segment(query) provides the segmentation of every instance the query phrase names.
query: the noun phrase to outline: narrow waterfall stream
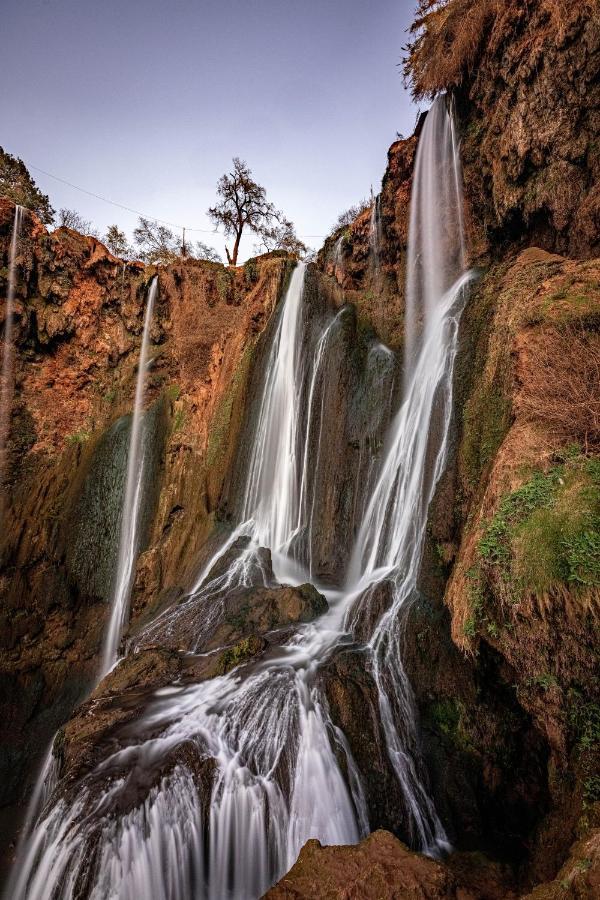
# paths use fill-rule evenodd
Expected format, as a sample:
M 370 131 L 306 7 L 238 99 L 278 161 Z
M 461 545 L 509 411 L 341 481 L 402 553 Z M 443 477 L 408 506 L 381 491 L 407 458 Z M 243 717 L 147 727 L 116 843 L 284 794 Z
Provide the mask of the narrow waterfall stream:
M 13 331 L 14 307 L 17 273 L 17 260 L 20 232 L 24 209 L 16 204 L 9 255 L 8 268 L 8 285 L 4 317 L 4 331 L 2 351 L 2 362 L 0 392 L 0 484 L 4 476 L 6 467 L 6 443 L 10 429 L 11 408 L 14 386 L 14 354 Z
M 320 511 L 319 470 L 323 463 L 324 391 L 333 372 L 328 363 L 337 335 L 344 327 L 346 310 L 330 311 L 311 340 L 306 305 L 307 267 L 298 264 L 277 315 L 264 368 L 260 400 L 237 527 L 207 563 L 187 597 L 158 616 L 138 638 L 138 646 L 149 646 L 168 635 L 187 636 L 189 653 L 201 652 L 203 636 L 223 614 L 225 596 L 239 586 L 316 583 L 330 606 L 317 620 L 298 626 L 272 647 L 262 660 L 191 686 L 173 685 L 158 692 L 121 746 L 111 747 L 104 759 L 74 784 L 58 785 L 37 823 L 22 859 L 13 898 L 156 900 L 253 900 L 290 868 L 306 840 L 317 837 L 324 844 L 354 844 L 370 831 L 369 811 L 361 774 L 345 736 L 334 724 L 318 675 L 342 647 L 360 640 L 376 691 L 387 751 L 403 796 L 407 830 L 415 848 L 436 856 L 449 844 L 420 772 L 416 714 L 401 655 L 403 613 L 416 590 L 429 506 L 446 461 L 459 319 L 470 274 L 464 272 L 459 162 L 451 115 L 443 97 L 434 103 L 421 134 L 413 188 L 407 294 L 408 361 L 403 400 L 389 427 L 383 453 L 370 459 L 353 502 L 359 526 L 354 547 L 348 550 L 344 582 L 334 587 L 319 582 L 313 549 Z M 383 409 L 392 402 L 390 351 L 373 342 L 366 357 L 379 389 L 372 395 Z M 390 586 L 390 604 L 363 636 L 374 589 L 384 583 Z M 270 551 L 272 571 L 265 564 L 265 551 Z M 434 189 L 441 183 L 442 203 Z
M 108 672 L 116 662 L 119 643 L 127 617 L 136 561 L 139 550 L 139 520 L 144 482 L 143 413 L 150 333 L 155 302 L 158 291 L 158 277 L 154 276 L 148 291 L 139 359 L 127 462 L 127 468 L 120 534 L 117 567 L 110 616 L 103 653 L 102 674 Z

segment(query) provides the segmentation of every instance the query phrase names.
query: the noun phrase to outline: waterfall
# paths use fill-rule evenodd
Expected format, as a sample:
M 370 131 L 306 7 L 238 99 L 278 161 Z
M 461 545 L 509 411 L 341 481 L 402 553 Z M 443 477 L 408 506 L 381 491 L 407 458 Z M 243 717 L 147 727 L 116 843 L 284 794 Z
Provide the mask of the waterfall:
M 258 423 L 252 452 L 242 513 L 243 521 L 254 520 L 254 537 L 259 545 L 275 551 L 283 550 L 289 542 L 298 523 L 300 492 L 300 468 L 299 430 L 301 425 L 302 339 L 302 305 L 305 265 L 300 261 L 293 272 L 284 305 L 273 340 L 266 367 L 266 374 Z
M 392 605 L 377 624 L 369 642 L 389 755 L 410 807 L 413 838 L 422 849 L 433 852 L 446 846 L 446 837 L 433 807 L 414 768 L 414 749 L 417 745 L 415 713 L 411 689 L 402 665 L 401 646 L 405 607 L 415 595 L 425 539 L 428 509 L 446 462 L 452 405 L 452 380 L 458 344 L 458 326 L 472 272 L 466 271 L 462 220 L 462 197 L 459 156 L 452 115 L 443 96 L 436 100 L 426 118 L 417 153 L 411 200 L 407 267 L 405 397 L 390 430 L 386 455 L 357 538 L 349 570 L 349 582 L 368 601 L 373 585 L 387 579 L 393 584 Z
M 127 462 L 127 468 L 120 534 L 117 566 L 111 605 L 111 612 L 103 650 L 102 673 L 109 671 L 116 661 L 118 647 L 127 617 L 131 592 L 139 548 L 139 522 L 144 482 L 143 414 L 149 343 L 154 304 L 158 291 L 158 277 L 154 276 L 148 292 L 138 367 Z
M 16 205 L 9 253 L 8 270 L 8 286 L 5 309 L 0 396 L 0 483 L 4 477 L 6 468 L 6 443 L 9 436 L 12 401 L 14 386 L 14 356 L 13 331 L 14 304 L 17 276 L 17 259 L 20 231 L 24 210 L 22 206 Z
M 428 112 L 418 146 L 414 169 L 409 222 L 407 259 L 405 351 L 406 355 L 405 384 L 409 383 L 422 343 L 428 336 L 427 324 L 441 299 L 448 294 L 465 268 L 465 256 L 461 169 L 456 137 L 453 111 L 446 108 L 450 101 L 445 97 L 439 97 Z
M 390 763 L 400 785 L 412 846 L 435 855 L 449 846 L 420 770 L 416 708 L 402 661 L 402 630 L 405 610 L 416 591 L 429 505 L 446 462 L 459 319 L 471 274 L 463 272 L 460 170 L 450 111 L 442 97 L 433 104 L 420 139 L 411 207 L 417 230 L 410 243 L 407 291 L 407 357 L 404 398 L 388 432 L 383 454 L 366 468 L 369 496 L 359 504 L 362 521 L 349 560 L 345 587 L 320 588 L 329 602 L 328 612 L 284 637 L 260 661 L 198 684 L 164 688 L 139 716 L 124 745 L 110 744 L 102 761 L 73 784 L 59 785 L 42 813 L 23 856 L 13 900 L 74 900 L 78 898 L 134 900 L 151 895 L 154 900 L 252 900 L 258 897 L 293 864 L 305 840 L 315 837 L 325 844 L 352 844 L 369 832 L 369 813 L 361 776 L 346 736 L 334 725 L 318 674 L 324 665 L 355 638 L 354 627 L 377 585 L 391 584 L 391 605 L 369 629 L 363 659 L 372 679 Z M 272 551 L 276 579 L 298 583 L 312 574 L 311 553 L 294 555 L 299 536 L 310 532 L 319 503 L 314 474 L 320 466 L 323 411 L 320 395 L 335 332 L 344 322 L 344 310 L 325 317 L 314 342 L 309 337 L 306 310 L 306 269 L 301 263 L 295 270 L 271 335 L 238 526 L 205 566 L 188 596 L 158 617 L 145 632 L 152 644 L 196 609 L 200 622 L 215 622 L 223 613 L 222 597 L 237 586 L 268 582 L 259 548 Z M 373 378 L 389 364 L 390 351 L 375 343 L 369 352 Z M 430 187 L 442 172 L 453 180 L 440 205 Z M 202 625 L 190 646 L 201 651 Z M 387 375 L 381 381 L 386 399 L 391 394 Z M 435 280 L 424 264 L 441 268 Z M 316 435 L 316 457 L 308 454 Z
M 369 228 L 369 247 L 372 267 L 376 276 L 380 273 L 380 257 L 382 238 L 381 207 L 381 196 L 379 193 L 373 200 L 371 207 L 371 214 Z

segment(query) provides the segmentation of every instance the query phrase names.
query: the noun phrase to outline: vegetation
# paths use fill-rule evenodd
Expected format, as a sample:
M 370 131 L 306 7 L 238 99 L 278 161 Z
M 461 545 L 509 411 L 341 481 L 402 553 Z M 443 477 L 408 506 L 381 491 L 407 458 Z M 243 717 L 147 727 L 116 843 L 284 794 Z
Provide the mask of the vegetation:
M 471 580 L 471 615 L 464 627 L 466 636 L 474 636 L 479 625 L 489 622 L 486 613 L 486 590 L 493 583 L 500 599 L 516 603 L 524 595 L 545 596 L 568 588 L 571 593 L 598 589 L 600 585 L 600 460 L 576 453 L 547 472 L 535 472 L 525 484 L 505 497 L 485 530 L 478 547 L 479 563 L 468 573 Z
M 255 248 L 257 252 L 264 249 L 268 252 L 276 250 L 283 250 L 295 256 L 302 257 L 308 253 L 308 248 L 300 239 L 296 234 L 295 229 L 292 223 L 284 219 L 283 221 L 264 233 L 260 244 Z
M 340 214 L 330 232 L 330 237 L 343 228 L 348 228 L 355 220 L 361 214 L 371 207 L 371 200 L 363 199 L 356 204 L 351 206 Z M 344 238 L 348 238 L 348 234 L 344 234 Z
M 81 234 L 99 237 L 97 230 L 93 227 L 92 222 L 83 218 L 77 211 L 66 208 L 60 208 L 58 216 L 58 227 L 65 227 L 74 230 Z
M 51 205 L 48 197 L 39 190 L 22 160 L 9 154 L 0 147 L 0 195 L 7 198 L 17 204 L 32 210 L 44 224 L 53 223 L 55 212 Z
M 216 188 L 220 201 L 213 207 L 209 208 L 208 215 L 216 228 L 222 227 L 226 235 L 234 238 L 233 249 L 225 248 L 229 265 L 236 266 L 241 238 L 246 228 L 259 237 L 265 249 L 290 249 L 290 252 L 301 253 L 305 247 L 295 234 L 294 227 L 271 202 L 267 201 L 265 188 L 259 185 L 254 179 L 251 171 L 245 162 L 235 156 L 233 160 L 233 170 L 220 178 Z
M 135 252 L 138 258 L 147 263 L 155 265 L 161 264 L 166 265 L 183 256 L 215 262 L 222 262 L 219 254 L 212 248 L 200 241 L 186 245 L 166 226 L 157 222 L 144 217 L 140 217 L 137 226 L 134 230 Z
M 546 28 L 536 28 L 536 43 L 547 36 L 556 41 L 574 19 L 595 6 L 595 0 L 583 0 L 578 5 L 565 0 L 539 0 L 535 3 L 524 4 L 519 0 L 419 0 L 415 21 L 411 29 L 412 39 L 408 44 L 403 62 L 405 80 L 409 84 L 416 99 L 434 96 L 438 93 L 458 86 L 475 71 L 484 50 L 488 54 L 494 54 L 509 41 L 514 45 L 518 36 L 525 46 L 530 46 L 533 39 L 526 29 L 527 18 L 537 9 Z
M 251 636 L 241 640 L 237 644 L 223 652 L 219 659 L 217 667 L 217 674 L 222 675 L 226 674 L 233 669 L 257 655 L 261 650 L 263 646 L 261 639 L 255 636 Z
M 594 329 L 588 329 L 580 322 L 557 328 L 542 328 L 536 353 L 537 363 L 530 390 L 524 399 L 523 407 L 533 418 L 541 420 L 549 431 L 561 439 L 569 438 L 580 441 L 586 449 L 600 446 L 600 393 L 597 388 L 600 383 L 600 333 Z
M 112 254 L 123 259 L 127 259 L 131 257 L 132 253 L 132 249 L 124 232 L 120 230 L 116 224 L 109 226 L 103 240 L 105 244 Z

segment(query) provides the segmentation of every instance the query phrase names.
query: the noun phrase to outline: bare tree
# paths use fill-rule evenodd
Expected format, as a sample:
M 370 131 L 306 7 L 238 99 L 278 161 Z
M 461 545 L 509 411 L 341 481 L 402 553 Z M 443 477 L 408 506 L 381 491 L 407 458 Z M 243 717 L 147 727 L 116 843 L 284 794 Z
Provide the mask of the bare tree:
M 300 257 L 304 257 L 308 252 L 309 248 L 300 239 L 296 234 L 294 224 L 284 218 L 281 222 L 273 225 L 270 229 L 263 231 L 261 243 L 255 248 L 255 252 L 259 252 L 263 249 L 267 251 L 278 250 L 284 250 L 293 255 Z
M 183 242 L 169 228 L 154 221 L 141 217 L 133 233 L 137 252 L 140 259 L 149 264 L 161 264 L 166 265 L 182 257 L 187 257 L 215 262 L 222 262 L 221 257 L 215 249 L 200 241 L 188 244 L 184 247 Z
M 123 259 L 129 258 L 132 253 L 132 249 L 124 232 L 119 229 L 117 225 L 113 224 L 108 227 L 106 234 L 104 238 L 104 242 L 112 254 Z
M 333 233 L 342 227 L 345 227 L 349 225 L 362 213 L 371 207 L 371 201 L 364 199 L 358 203 L 350 207 L 339 215 L 331 233 Z
M 98 231 L 92 225 L 91 221 L 84 219 L 77 211 L 66 208 L 60 208 L 58 216 L 58 227 L 65 227 L 85 235 L 89 235 L 98 238 L 99 236 Z
M 251 171 L 245 162 L 235 156 L 233 160 L 233 171 L 220 177 L 216 190 L 220 201 L 208 210 L 208 216 L 216 227 L 223 226 L 226 235 L 235 238 L 232 252 L 226 247 L 227 258 L 229 265 L 237 265 L 240 242 L 244 228 L 248 229 L 262 238 L 272 229 L 275 223 L 282 223 L 284 219 L 282 214 L 271 202 L 267 201 L 265 189 L 254 181 Z
M 191 245 L 188 252 L 190 256 L 200 260 L 206 260 L 208 261 L 222 263 L 222 259 L 218 251 L 201 241 L 197 241 L 195 245 Z

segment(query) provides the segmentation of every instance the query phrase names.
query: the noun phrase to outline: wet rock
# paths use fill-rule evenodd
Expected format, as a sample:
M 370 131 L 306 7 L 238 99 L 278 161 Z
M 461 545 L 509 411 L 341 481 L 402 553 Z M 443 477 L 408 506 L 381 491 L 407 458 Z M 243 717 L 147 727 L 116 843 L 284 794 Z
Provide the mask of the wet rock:
M 355 847 L 323 847 L 318 840 L 310 840 L 303 848 L 293 868 L 265 896 L 265 900 L 337 900 L 402 900 L 409 897 L 417 900 L 467 900 L 474 896 L 460 890 L 452 873 L 441 864 L 412 851 L 386 831 L 377 831 Z
M 369 813 L 370 828 L 386 828 L 409 841 L 408 819 L 404 799 L 387 753 L 385 737 L 380 720 L 379 703 L 376 688 L 369 670 L 369 659 L 365 650 L 344 650 L 338 654 L 319 671 L 319 678 L 324 689 L 333 723 L 343 731 L 361 775 Z

